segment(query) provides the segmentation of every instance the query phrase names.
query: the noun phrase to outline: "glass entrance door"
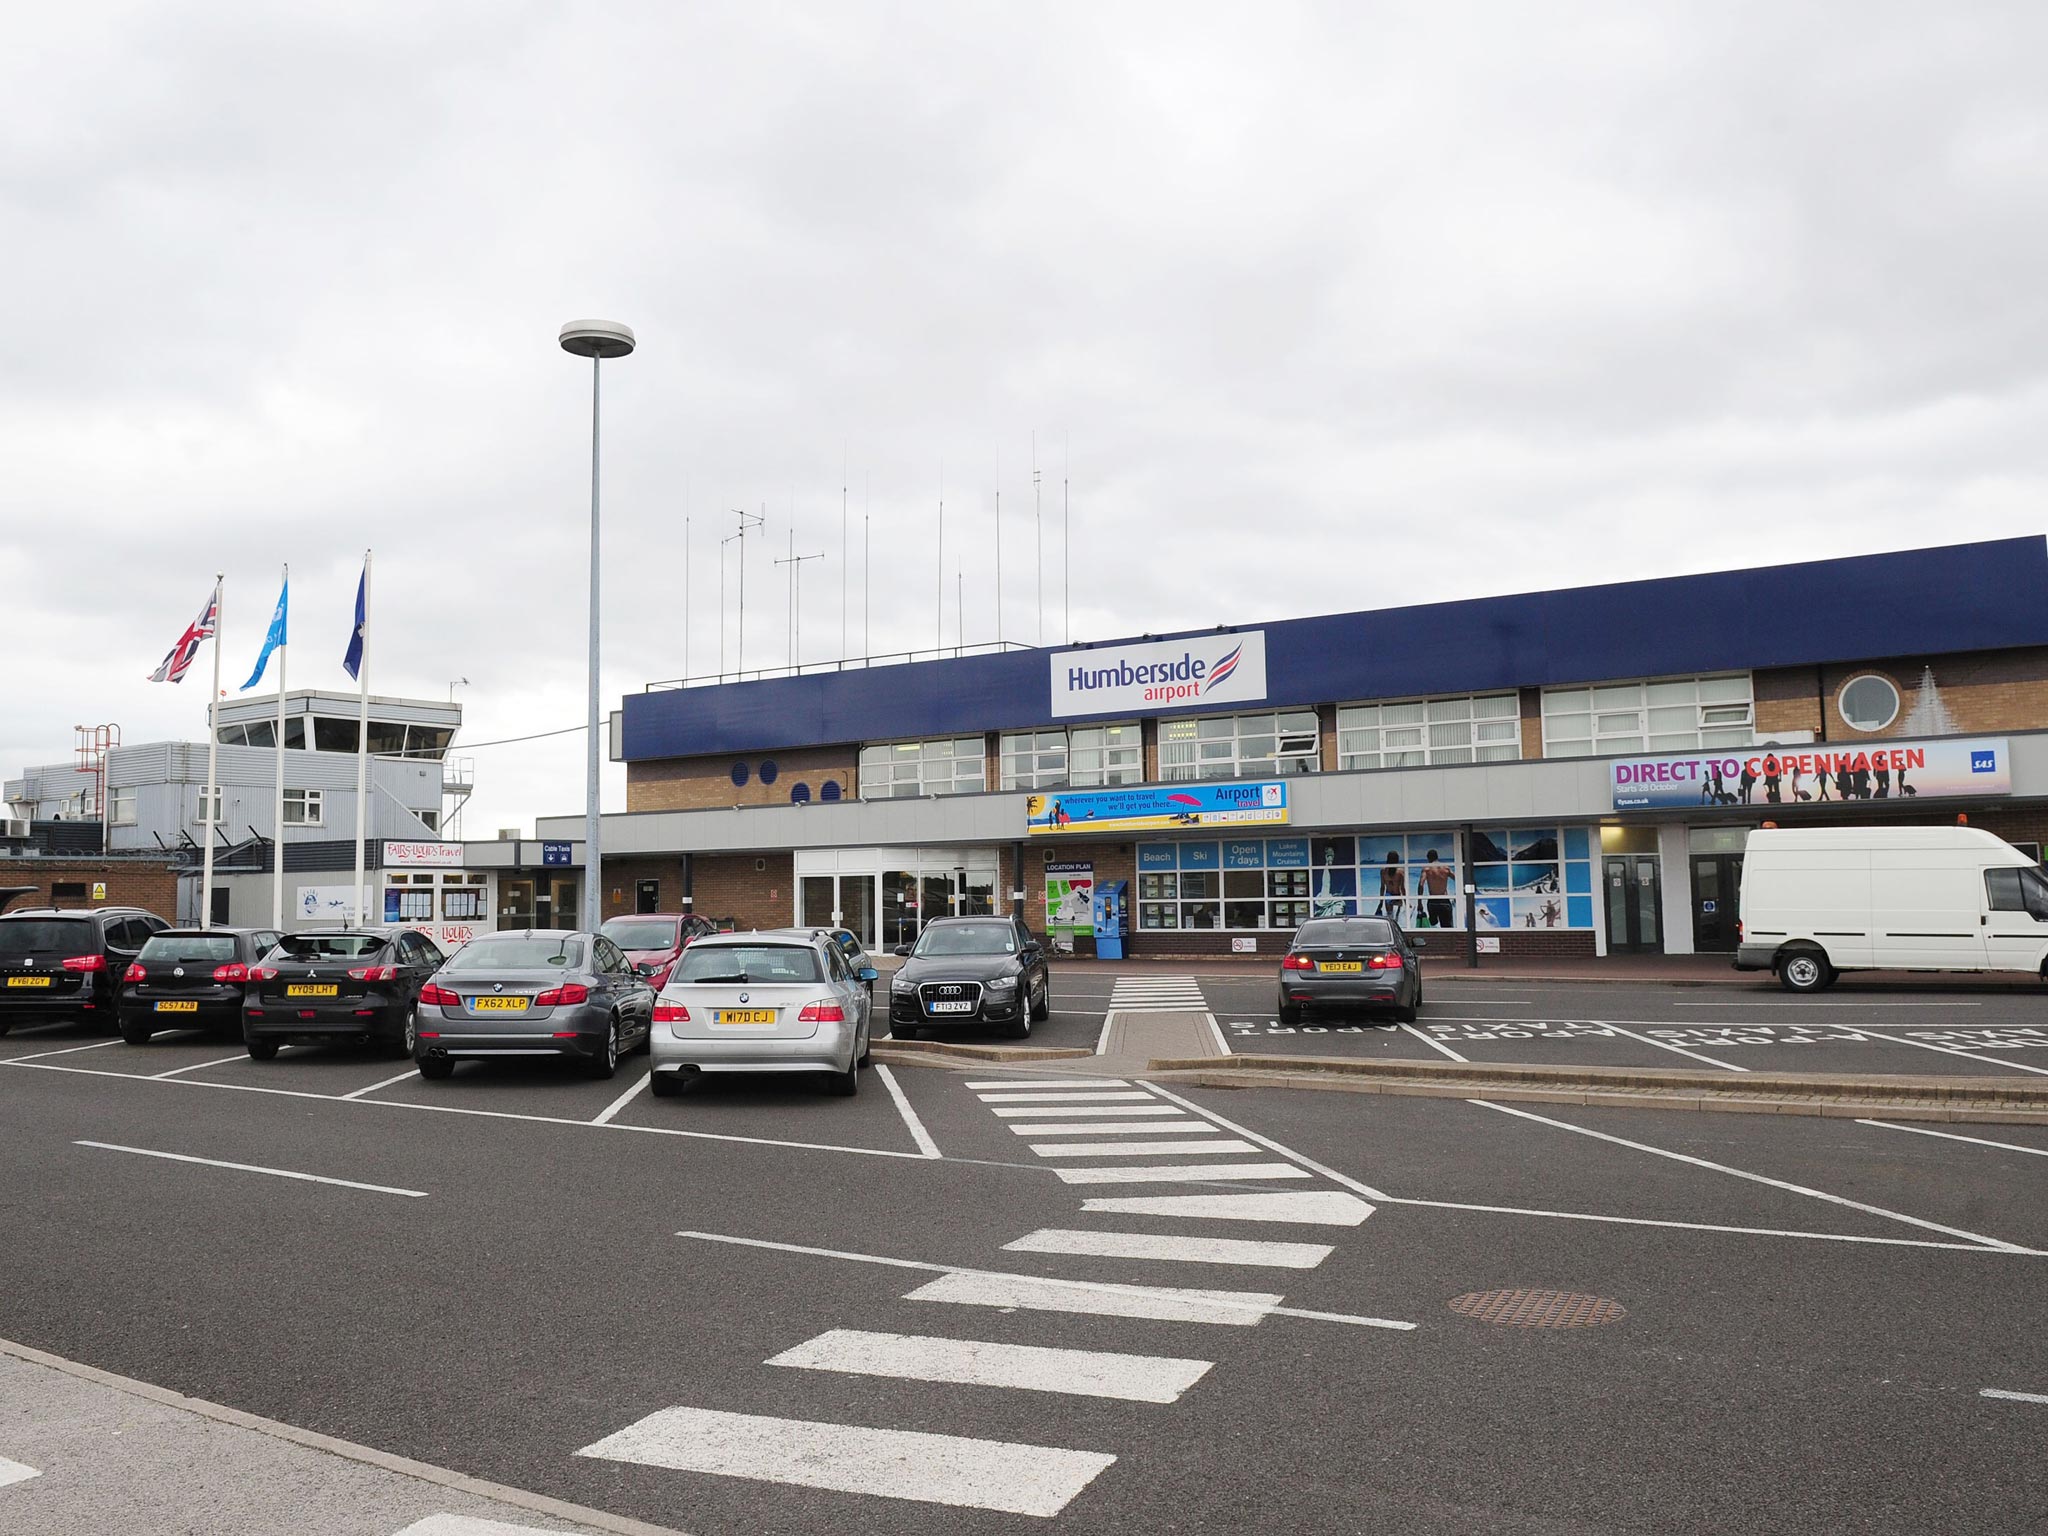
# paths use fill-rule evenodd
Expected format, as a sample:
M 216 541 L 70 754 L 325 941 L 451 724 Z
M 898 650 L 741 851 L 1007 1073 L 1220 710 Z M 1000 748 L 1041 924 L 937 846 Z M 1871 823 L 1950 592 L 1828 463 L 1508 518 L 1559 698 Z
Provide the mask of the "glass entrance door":
M 1738 900 L 1742 862 L 1740 854 L 1695 854 L 1691 857 L 1694 947 L 1698 953 L 1733 953 L 1738 945 Z
M 1657 857 L 1646 854 L 1607 855 L 1604 862 L 1608 952 L 1613 953 L 1662 953 L 1660 877 Z
M 883 943 L 885 947 L 914 943 L 919 930 L 919 888 L 917 878 L 913 873 L 898 870 L 885 872 L 881 877 Z
M 873 947 L 876 942 L 875 911 L 875 893 L 876 877 L 870 874 L 838 876 L 838 902 L 841 925 L 856 935 L 864 947 Z

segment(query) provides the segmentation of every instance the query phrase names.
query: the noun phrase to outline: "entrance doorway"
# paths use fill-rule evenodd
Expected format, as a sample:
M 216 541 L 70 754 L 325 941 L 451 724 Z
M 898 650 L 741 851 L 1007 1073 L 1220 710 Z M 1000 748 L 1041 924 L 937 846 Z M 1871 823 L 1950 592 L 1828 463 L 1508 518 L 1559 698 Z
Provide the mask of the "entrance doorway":
M 865 947 L 877 942 L 874 928 L 876 876 L 862 875 L 805 875 L 800 880 L 800 923 L 808 927 L 843 927 L 857 936 Z
M 1694 948 L 1697 953 L 1733 953 L 1738 947 L 1738 905 L 1742 860 L 1739 854 L 1696 854 L 1691 855 Z
M 1661 953 L 1663 948 L 1661 921 L 1661 886 L 1657 856 L 1646 853 L 1607 855 L 1604 860 L 1608 949 L 1610 953 Z

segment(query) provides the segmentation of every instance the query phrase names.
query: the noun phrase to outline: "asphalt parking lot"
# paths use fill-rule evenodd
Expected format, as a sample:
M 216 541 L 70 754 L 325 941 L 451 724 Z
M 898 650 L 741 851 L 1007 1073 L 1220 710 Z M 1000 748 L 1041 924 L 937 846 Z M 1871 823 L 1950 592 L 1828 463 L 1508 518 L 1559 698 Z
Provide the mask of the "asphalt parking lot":
M 0 1206 L 19 1241 L 0 1246 L 0 1337 L 267 1418 L 672 1529 L 701 1533 L 1352 1530 L 1439 1532 L 2022 1532 L 2048 1518 L 2048 1341 L 2036 1324 L 2048 1245 L 2048 1130 L 1464 1103 L 1256 1089 L 1211 1092 L 990 1065 L 870 1072 L 854 1100 L 771 1079 L 741 1079 L 655 1102 L 636 1056 L 609 1082 L 507 1064 L 431 1085 L 375 1052 L 310 1048 L 255 1064 L 228 1042 L 170 1035 L 138 1048 L 60 1027 L 0 1039 Z M 1630 1031 L 1743 1024 L 1717 989 L 1538 988 L 1433 984 L 1422 1026 L 1493 1030 L 1493 1016 L 1636 1019 Z M 1945 1001 L 1933 992 L 1846 1011 L 1824 1051 L 1924 1070 L 1942 1054 L 1885 1043 L 1901 1028 L 2019 1028 L 2028 994 Z M 1090 1043 L 1118 978 L 1076 971 L 1038 1041 Z M 92 1498 L 92 1469 L 59 1463 L 0 1491 L 0 1532 L 29 1531 L 27 1499 Z M 1645 1064 L 1676 1059 L 1627 1035 L 1528 1036 L 1457 1043 L 1453 1049 L 1637 1051 Z M 1296 1037 L 1324 1049 L 1437 1050 L 1398 1029 Z M 1198 980 L 1225 1028 L 1259 1016 L 1230 1006 L 1265 983 Z M 321 1530 L 390 1532 L 345 1508 L 320 1509 Z M 1727 1046 L 1736 1064 L 1793 1052 Z

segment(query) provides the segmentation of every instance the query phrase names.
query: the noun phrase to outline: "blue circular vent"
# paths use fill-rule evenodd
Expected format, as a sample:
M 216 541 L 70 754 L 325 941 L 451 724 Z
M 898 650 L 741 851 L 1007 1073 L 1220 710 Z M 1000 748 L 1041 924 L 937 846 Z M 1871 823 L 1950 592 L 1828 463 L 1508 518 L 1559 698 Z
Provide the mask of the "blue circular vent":
M 735 762 L 730 771 L 731 781 L 735 787 L 745 786 L 748 782 L 750 777 L 748 765 L 744 762 Z
M 774 760 L 764 760 L 759 764 L 758 775 L 763 784 L 773 784 L 777 779 L 779 770 Z
M 821 787 L 820 798 L 823 802 L 837 802 L 842 798 L 840 784 L 836 781 L 827 779 Z
M 798 804 L 805 804 L 810 802 L 812 795 L 808 784 L 800 781 L 791 786 L 789 797 L 792 802 Z

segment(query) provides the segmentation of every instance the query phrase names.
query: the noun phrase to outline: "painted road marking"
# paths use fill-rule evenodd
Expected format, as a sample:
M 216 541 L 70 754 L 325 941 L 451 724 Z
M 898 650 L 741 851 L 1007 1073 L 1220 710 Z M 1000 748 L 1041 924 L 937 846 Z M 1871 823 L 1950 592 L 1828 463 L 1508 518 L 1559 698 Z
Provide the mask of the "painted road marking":
M 1098 1315 L 1233 1326 L 1253 1326 L 1284 1298 L 1280 1294 L 1104 1284 L 1083 1286 L 1071 1281 L 984 1272 L 950 1272 L 905 1294 L 904 1299 L 996 1308 Z
M 1983 1055 L 1975 1051 L 1963 1050 L 1901 1035 L 1889 1035 L 1883 1038 L 1904 1044 L 1970 1060 L 2022 1071 L 2037 1075 L 2048 1075 L 2048 1068 L 2036 1067 L 1999 1057 Z
M 1139 1156 L 1254 1153 L 1258 1150 L 1253 1144 L 1241 1140 L 1227 1139 L 1214 1142 L 1192 1141 L 1158 1141 L 1083 1143 L 1057 1143 L 1031 1147 L 1037 1156 L 1049 1158 L 1072 1157 Z
M 652 1076 L 651 1069 L 646 1073 L 642 1074 L 629 1088 L 591 1119 L 590 1124 L 600 1126 L 608 1124 L 639 1095 L 648 1089 Z
M 1085 1135 L 1097 1134 L 1144 1135 L 1205 1133 L 1216 1134 L 1217 1128 L 1206 1123 L 1190 1121 L 1183 1117 L 1175 1120 L 1121 1122 L 1045 1123 L 1012 1123 L 1007 1127 L 1020 1136 Z
M 1225 1182 L 1243 1179 L 1309 1178 L 1306 1170 L 1289 1163 L 1239 1163 L 1227 1164 L 1078 1168 L 1060 1168 L 1052 1170 L 1062 1181 L 1072 1184 L 1151 1182 Z
M 1173 1403 L 1212 1368 L 1213 1361 L 834 1329 L 769 1359 L 767 1365 L 952 1384 L 1000 1387 L 1161 1404 Z
M 1722 1234 L 1753 1235 L 1859 1244 L 1945 1250 L 1993 1255 L 2014 1254 L 2039 1256 L 2035 1250 L 2016 1248 L 1992 1248 L 1976 1242 L 1964 1243 L 1786 1230 L 1493 1205 L 1391 1196 L 1382 1198 L 1389 1204 L 1490 1214 L 1516 1215 Z
M 877 1063 L 873 1069 L 889 1095 L 920 1153 L 926 1158 L 935 1159 L 941 1157 L 939 1149 L 888 1066 Z
M 1092 1117 L 1175 1116 L 1181 1114 L 1179 1110 L 1163 1107 L 1120 1106 L 1113 1107 L 996 1107 L 992 1113 L 1001 1118 Z M 1133 1096 L 1143 1098 L 1143 1093 Z
M 1717 1008 L 1728 1007 L 1751 1008 L 1922 1008 L 1981 1007 L 1981 1002 L 1931 998 L 1923 1001 L 1756 1001 L 1722 1000 L 1711 1002 L 1673 1002 L 1672 1006 L 1687 1008 Z
M 177 1077 L 187 1073 L 202 1070 L 208 1067 L 249 1060 L 245 1051 L 230 1056 L 209 1061 L 176 1068 L 149 1075 L 155 1080 L 160 1080 Z
M 1084 1213 L 1095 1213 L 1357 1227 L 1373 1212 L 1373 1206 L 1348 1193 L 1323 1191 L 1090 1198 L 1083 1202 Z
M 1206 1011 L 1206 1001 L 1199 985 L 1191 974 L 1162 977 L 1118 977 L 1109 1000 L 1109 1012 Z
M 249 1165 L 175 1153 L 78 1139 L 72 1144 L 104 1150 L 111 1150 L 160 1159 L 261 1174 L 295 1180 L 415 1198 L 427 1198 L 429 1192 L 377 1185 L 255 1165 Z
M 1736 1072 L 1746 1072 L 1748 1068 L 1719 1060 L 1685 1048 L 1665 1040 L 1639 1034 L 1610 1023 L 1609 1027 L 1617 1034 L 1639 1042 L 1652 1045 L 1725 1070 Z
M 1407 1033 L 1455 1062 L 1466 1063 L 1468 1059 L 1432 1036 L 1416 1029 L 1413 1025 L 1404 1023 L 1397 1026 Z
M 445 1513 L 429 1516 L 402 1529 L 394 1536 L 560 1536 L 560 1527 L 538 1527 Z
M 1654 1155 L 1882 1217 L 2009 1252 L 2028 1252 L 2018 1245 L 1822 1191 L 1719 1164 L 1692 1155 L 1629 1140 L 1491 1101 L 1467 1100 L 1489 1109 Z
M 1035 1103 L 1069 1103 L 1144 1100 L 1150 1096 L 1141 1090 L 1119 1091 L 1068 1091 L 1063 1092 L 1034 1092 L 982 1093 L 978 1095 L 982 1102 L 994 1105 L 1009 1105 Z
M 1063 1088 L 1096 1089 L 1127 1088 L 1132 1085 L 1125 1080 L 1091 1077 L 1077 1077 L 1066 1079 L 1043 1080 L 1017 1079 L 969 1081 L 962 1085 L 971 1090 L 1018 1090 Z
M 1174 1236 L 1157 1234 L 1059 1229 L 1041 1229 L 1004 1245 L 1004 1250 L 1167 1261 L 1232 1264 L 1309 1270 L 1321 1264 L 1335 1249 L 1328 1244 Z
M 90 1044 L 8 1058 L 6 1064 L 20 1064 L 40 1060 L 45 1058 L 102 1048 L 123 1043 L 120 1039 L 96 1041 Z M 131 1075 L 111 1073 L 107 1075 Z
M 2037 1394 L 1990 1388 L 1980 1389 L 1980 1396 L 1985 1398 L 2039 1404 L 2048 1404 L 2048 1394 Z
M 340 1096 L 341 1100 L 356 1100 L 376 1091 L 417 1078 L 417 1068 L 410 1069 L 385 1080 Z
M 1146 1084 L 1155 1095 L 1204 1118 L 1221 1127 L 1289 1159 L 1296 1164 L 1370 1200 L 1383 1198 L 1379 1191 L 1324 1164 L 1292 1150 L 1277 1141 L 1249 1129 L 1170 1091 L 1155 1084 Z
M 12 1485 L 41 1475 L 37 1469 L 0 1456 L 0 1487 Z
M 990 1440 L 679 1407 L 659 1411 L 576 1452 L 580 1456 L 760 1481 L 1041 1517 L 1055 1516 L 1116 1458 L 1106 1454 Z
M 2048 1149 L 2008 1143 L 1954 1133 L 1943 1132 L 1894 1122 L 1864 1119 L 1856 1121 L 1859 1125 L 1906 1132 L 2032 1155 L 2048 1157 Z

